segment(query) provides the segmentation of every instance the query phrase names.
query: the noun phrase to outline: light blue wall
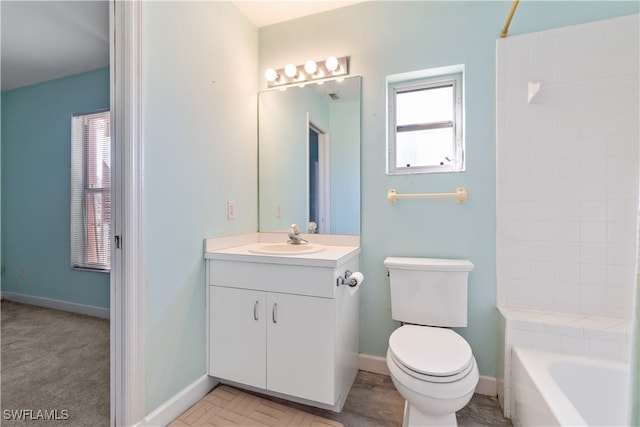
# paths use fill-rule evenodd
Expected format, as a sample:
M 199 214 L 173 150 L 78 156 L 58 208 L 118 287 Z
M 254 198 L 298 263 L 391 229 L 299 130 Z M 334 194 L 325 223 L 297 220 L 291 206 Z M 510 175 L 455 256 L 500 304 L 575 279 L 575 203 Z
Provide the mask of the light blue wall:
M 1 290 L 28 295 L 105 308 L 109 307 L 109 274 L 72 270 L 70 259 L 70 132 L 72 114 L 109 108 L 109 67 L 16 89 L 2 93 L 2 259 L 4 273 Z M 26 269 L 26 279 L 21 277 L 22 269 Z
M 431 2 L 376 2 L 362 3 L 345 8 L 262 28 L 260 32 L 260 71 L 269 67 L 278 68 L 290 62 L 300 64 L 309 59 L 321 59 L 331 55 L 351 57 L 351 74 L 363 75 L 362 110 L 362 244 L 361 267 L 367 279 L 361 298 L 360 352 L 380 356 L 385 354 L 388 337 L 398 324 L 391 320 L 388 281 L 383 261 L 386 256 L 458 257 L 471 259 L 476 266 L 469 279 L 469 326 L 460 331 L 472 345 L 482 375 L 494 376 L 497 344 L 495 306 L 495 232 L 495 44 L 512 2 Z M 465 64 L 467 171 L 463 173 L 390 176 L 385 175 L 385 77 L 394 74 L 455 64 Z M 509 34 L 535 31 L 639 12 L 637 2 L 541 2 L 525 1 L 520 3 Z M 466 187 L 470 197 L 462 207 L 451 200 L 404 200 L 393 206 L 386 201 L 387 189 L 395 188 L 402 193 L 450 192 L 460 185 Z
M 257 231 L 257 29 L 246 20 L 231 2 L 178 2 L 143 2 L 143 71 L 144 221 L 145 226 L 143 248 L 145 279 L 145 369 L 146 413 L 152 411 L 205 374 L 205 263 L 203 257 L 203 238 Z M 226 200 L 236 201 L 236 220 L 227 220 Z
M 4 133 L 4 127 L 1 125 L 2 121 L 2 106 L 4 103 L 4 92 L 0 92 L 0 292 L 3 288 L 2 285 L 4 278 L 4 270 L 5 272 L 3 255 L 4 249 L 4 240 L 2 234 L 2 217 L 4 216 L 2 213 L 2 173 L 2 137 Z
M 630 421 L 631 419 L 630 425 L 635 426 L 640 426 L 640 287 L 640 280 L 636 280 L 636 285 L 634 325 L 633 326 L 634 335 L 632 339 L 631 362 L 631 390 Z
M 330 140 L 330 159 L 331 169 L 330 183 L 331 234 L 359 234 L 360 230 L 360 146 L 353 141 L 360 141 L 360 101 L 355 101 L 332 104 L 330 110 L 331 135 Z

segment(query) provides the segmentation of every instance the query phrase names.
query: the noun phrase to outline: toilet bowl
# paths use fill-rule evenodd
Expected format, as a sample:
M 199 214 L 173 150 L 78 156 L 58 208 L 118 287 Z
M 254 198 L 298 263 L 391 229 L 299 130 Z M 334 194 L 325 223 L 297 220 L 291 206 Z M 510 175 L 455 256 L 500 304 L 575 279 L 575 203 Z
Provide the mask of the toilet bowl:
M 463 408 L 471 399 L 479 378 L 476 362 L 466 341 L 452 330 L 425 326 L 405 325 L 396 330 L 390 337 L 386 360 L 395 387 L 406 401 L 402 426 L 457 426 L 455 412 Z
M 455 259 L 412 258 L 388 257 L 384 263 L 389 270 L 392 310 L 392 319 L 405 323 L 390 335 L 386 359 L 393 383 L 405 400 L 403 426 L 457 426 L 455 412 L 463 408 L 471 399 L 479 379 L 479 373 L 471 348 L 464 338 L 455 332 L 451 327 L 465 327 L 467 323 L 467 286 L 468 274 L 474 267 L 470 261 Z

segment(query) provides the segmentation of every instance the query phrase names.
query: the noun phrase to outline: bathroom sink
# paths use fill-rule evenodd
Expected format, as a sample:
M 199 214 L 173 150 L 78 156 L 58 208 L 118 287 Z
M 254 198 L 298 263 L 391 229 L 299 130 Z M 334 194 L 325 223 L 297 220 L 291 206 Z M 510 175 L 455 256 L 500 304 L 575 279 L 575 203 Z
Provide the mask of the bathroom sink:
M 261 254 L 280 255 L 299 255 L 317 253 L 326 250 L 324 246 L 316 244 L 304 244 L 296 245 L 283 243 L 285 244 L 265 244 L 256 246 L 249 248 L 249 252 Z

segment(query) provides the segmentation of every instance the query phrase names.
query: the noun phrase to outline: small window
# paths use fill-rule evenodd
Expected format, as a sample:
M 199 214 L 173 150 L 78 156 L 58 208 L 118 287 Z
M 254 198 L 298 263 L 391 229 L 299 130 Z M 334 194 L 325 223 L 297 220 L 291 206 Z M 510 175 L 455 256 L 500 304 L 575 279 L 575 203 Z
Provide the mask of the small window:
M 457 172 L 464 171 L 462 83 L 462 72 L 409 80 L 388 79 L 388 103 L 389 107 L 388 126 L 388 174 L 443 172 Z
M 110 271 L 111 207 L 111 187 L 110 183 L 111 157 L 110 130 L 110 111 L 102 111 L 94 113 L 77 114 L 72 117 L 71 146 L 71 258 L 72 268 L 105 271 Z

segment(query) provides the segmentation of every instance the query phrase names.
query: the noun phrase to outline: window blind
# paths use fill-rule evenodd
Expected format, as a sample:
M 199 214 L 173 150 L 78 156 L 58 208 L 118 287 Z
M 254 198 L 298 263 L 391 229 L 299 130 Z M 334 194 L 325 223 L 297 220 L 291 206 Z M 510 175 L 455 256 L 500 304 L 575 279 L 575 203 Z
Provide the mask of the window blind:
M 111 235 L 111 173 L 110 113 L 108 110 L 84 114 L 76 114 L 72 115 L 71 132 L 71 259 L 72 268 L 110 271 Z

